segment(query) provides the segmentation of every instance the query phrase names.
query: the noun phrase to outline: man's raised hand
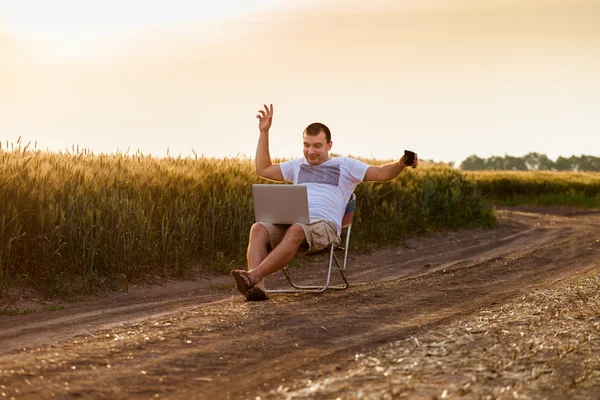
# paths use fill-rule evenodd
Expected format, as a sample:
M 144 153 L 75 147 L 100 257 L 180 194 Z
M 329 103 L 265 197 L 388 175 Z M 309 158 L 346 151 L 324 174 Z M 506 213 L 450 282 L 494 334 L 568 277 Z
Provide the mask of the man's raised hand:
M 260 132 L 268 132 L 270 128 L 272 123 L 273 113 L 273 106 L 271 103 L 270 107 L 267 107 L 267 105 L 264 105 L 264 110 L 259 110 L 258 113 L 260 113 L 256 116 L 259 120 L 259 128 Z

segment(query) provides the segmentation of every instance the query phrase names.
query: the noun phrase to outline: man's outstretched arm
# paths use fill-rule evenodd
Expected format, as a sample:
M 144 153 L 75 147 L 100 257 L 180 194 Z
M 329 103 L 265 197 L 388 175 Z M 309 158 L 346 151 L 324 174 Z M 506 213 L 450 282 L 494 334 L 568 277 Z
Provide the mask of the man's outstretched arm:
M 410 166 L 405 164 L 405 158 L 404 154 L 398 162 L 390 163 L 379 166 L 370 166 L 367 170 L 364 180 L 365 182 L 374 181 L 387 181 L 392 179 L 398 176 L 403 170 Z M 415 159 L 412 168 L 416 168 L 418 163 L 418 157 L 415 153 Z
M 273 114 L 273 106 L 271 103 L 270 107 L 264 106 L 264 110 L 259 110 L 257 117 L 259 120 L 259 130 L 260 134 L 256 151 L 255 164 L 257 174 L 262 177 L 270 180 L 279 181 L 285 181 L 279 164 L 273 164 L 271 160 L 269 149 L 269 130 L 271 126 Z

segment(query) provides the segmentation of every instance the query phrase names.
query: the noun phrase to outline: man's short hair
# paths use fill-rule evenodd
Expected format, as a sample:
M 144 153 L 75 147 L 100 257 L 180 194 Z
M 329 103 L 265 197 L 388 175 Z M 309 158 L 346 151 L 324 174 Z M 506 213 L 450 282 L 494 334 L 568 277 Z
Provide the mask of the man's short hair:
M 323 124 L 318 122 L 314 122 L 307 126 L 303 133 L 312 136 L 316 136 L 323 132 L 325 133 L 327 143 L 331 143 L 331 133 L 329 129 L 326 125 Z

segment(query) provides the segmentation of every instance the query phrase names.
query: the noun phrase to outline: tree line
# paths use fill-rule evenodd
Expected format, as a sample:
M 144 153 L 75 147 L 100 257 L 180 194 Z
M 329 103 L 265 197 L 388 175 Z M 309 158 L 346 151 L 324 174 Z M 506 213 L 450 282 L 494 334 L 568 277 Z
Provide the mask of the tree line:
M 489 158 L 481 158 L 475 155 L 468 156 L 460 165 L 460 169 L 465 170 L 473 171 L 480 170 L 505 170 L 528 171 L 548 170 L 549 171 L 587 171 L 600 172 L 600 157 L 588 155 L 565 157 L 560 156 L 554 161 L 550 159 L 544 154 L 533 152 L 521 157 L 514 157 L 509 155 L 501 156 L 493 156 Z

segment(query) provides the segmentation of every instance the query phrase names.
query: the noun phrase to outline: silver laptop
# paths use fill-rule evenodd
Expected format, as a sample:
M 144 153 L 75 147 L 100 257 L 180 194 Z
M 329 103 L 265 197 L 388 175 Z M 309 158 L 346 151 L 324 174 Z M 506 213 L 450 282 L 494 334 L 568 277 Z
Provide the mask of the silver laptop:
M 279 184 L 252 184 L 254 204 L 255 218 L 256 222 L 269 222 L 275 224 L 286 224 L 301 223 L 308 224 L 310 221 L 309 214 L 307 188 L 303 185 Z

